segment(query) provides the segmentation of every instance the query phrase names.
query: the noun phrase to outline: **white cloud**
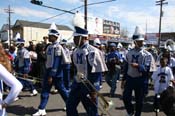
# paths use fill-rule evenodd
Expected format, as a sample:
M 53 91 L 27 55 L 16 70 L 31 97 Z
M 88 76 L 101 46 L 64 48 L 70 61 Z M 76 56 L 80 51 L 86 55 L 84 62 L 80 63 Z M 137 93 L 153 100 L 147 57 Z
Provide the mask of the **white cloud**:
M 21 7 L 17 8 L 18 7 L 14 8 L 13 7 L 15 14 L 16 14 L 26 17 L 36 17 L 45 18 L 53 16 L 53 15 L 50 14 L 46 12 L 35 10 L 30 9 L 25 7 Z
M 111 17 L 112 16 L 115 16 L 113 15 L 119 12 L 120 12 L 118 7 L 114 6 L 110 6 L 112 7 L 109 7 L 107 13 L 108 11 L 108 15 Z
M 159 7 L 147 7 L 147 9 L 138 11 L 134 11 L 134 9 L 130 9 L 125 6 L 117 6 L 119 7 L 113 6 L 108 7 L 107 16 L 111 18 L 114 17 L 116 18 L 113 18 L 119 20 L 121 24 L 124 22 L 126 23 L 124 25 L 128 27 L 130 32 L 130 30 L 132 31 L 136 25 L 138 25 L 145 29 L 147 24 L 148 33 L 149 32 L 158 32 L 159 24 L 159 16 L 160 10 L 159 12 Z M 163 8 L 165 13 L 164 17 L 162 19 L 162 32 L 166 32 L 174 30 L 175 32 L 175 15 L 174 10 L 175 12 L 175 7 L 173 6 L 167 6 Z M 122 24 L 121 27 L 123 26 Z
M 2 8 L 0 8 L 0 14 L 4 14 L 4 9 Z

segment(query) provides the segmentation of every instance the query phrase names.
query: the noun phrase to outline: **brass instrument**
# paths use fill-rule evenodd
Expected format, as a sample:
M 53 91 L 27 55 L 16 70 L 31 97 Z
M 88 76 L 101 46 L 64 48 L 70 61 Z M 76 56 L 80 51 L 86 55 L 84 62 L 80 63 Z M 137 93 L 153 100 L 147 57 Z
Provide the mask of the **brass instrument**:
M 88 90 L 91 91 L 89 87 L 87 86 L 90 85 L 90 86 L 94 91 L 96 94 L 100 99 L 98 100 L 100 105 L 102 106 L 100 107 L 98 107 L 97 104 L 95 104 L 96 106 L 102 113 L 100 116 L 106 115 L 107 112 L 108 116 L 112 116 L 111 115 L 109 112 L 109 111 L 113 105 L 113 101 L 111 100 L 106 100 L 106 98 L 99 92 L 98 91 L 94 86 L 88 79 L 84 77 L 84 74 L 78 72 L 77 75 L 77 76 L 81 81 L 85 87 L 87 87 Z
M 166 50 L 167 48 L 170 52 L 174 52 L 175 50 L 175 42 L 171 39 L 167 39 L 169 40 L 166 40 L 164 46 Z
M 42 82 L 42 79 L 40 79 L 36 77 L 28 75 L 27 78 L 22 77 L 23 75 L 24 74 L 14 72 L 13 75 L 17 78 L 27 81 L 34 83 L 41 82 Z

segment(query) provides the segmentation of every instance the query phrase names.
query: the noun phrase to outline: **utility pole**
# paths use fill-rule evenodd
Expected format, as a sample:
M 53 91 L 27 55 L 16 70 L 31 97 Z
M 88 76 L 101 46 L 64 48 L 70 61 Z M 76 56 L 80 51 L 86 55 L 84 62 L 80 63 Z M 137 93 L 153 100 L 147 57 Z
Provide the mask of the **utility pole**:
M 147 18 L 146 20 L 145 31 L 145 36 L 147 41 L 148 41 L 147 38 L 148 40 L 147 35 L 148 35 L 147 32 L 148 34 L 147 29 Z
M 84 12 L 85 24 L 85 29 L 87 29 L 87 0 L 84 0 Z
M 8 37 L 9 41 L 9 48 L 11 45 L 11 13 L 14 13 L 10 7 L 10 6 L 9 4 L 8 9 L 4 9 L 7 14 L 8 12 L 9 18 L 8 16 L 9 26 L 9 39 Z
M 158 0 L 160 1 L 156 1 L 156 5 L 160 5 L 160 11 L 159 24 L 159 36 L 158 43 L 158 47 L 160 47 L 161 35 L 161 25 L 163 14 L 163 13 L 162 9 L 163 5 L 168 4 L 168 2 L 164 2 L 167 0 Z

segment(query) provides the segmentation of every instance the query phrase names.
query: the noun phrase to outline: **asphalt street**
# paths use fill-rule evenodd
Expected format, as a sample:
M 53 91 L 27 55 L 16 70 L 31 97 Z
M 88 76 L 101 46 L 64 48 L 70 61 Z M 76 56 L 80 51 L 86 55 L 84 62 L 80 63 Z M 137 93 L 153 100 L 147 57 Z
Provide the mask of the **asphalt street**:
M 38 96 L 31 97 L 29 92 L 21 92 L 20 95 L 21 99 L 15 102 L 7 108 L 8 116 L 30 116 L 37 111 L 37 108 L 39 104 L 40 100 L 40 94 L 36 95 Z M 117 88 L 116 92 L 115 97 L 111 98 L 107 96 L 109 96 L 109 87 L 104 81 L 103 86 L 103 87 L 100 92 L 107 100 L 112 100 L 114 105 L 111 108 L 108 112 L 109 112 L 111 116 L 126 116 L 126 111 L 123 104 L 122 97 L 122 91 L 120 88 L 120 83 L 121 82 L 117 83 Z M 50 94 L 49 102 L 48 102 L 46 110 L 47 114 L 47 116 L 66 116 L 66 114 L 64 110 L 63 109 L 65 105 L 62 99 L 59 94 Z M 155 112 L 153 112 L 153 100 L 154 96 L 153 90 L 150 89 L 149 94 L 146 98 L 144 104 L 142 116 L 156 116 Z M 81 103 L 80 103 L 77 109 L 78 109 L 79 112 L 79 116 L 87 116 L 85 111 Z M 162 112 L 161 112 L 157 115 L 160 116 L 164 116 L 166 115 Z

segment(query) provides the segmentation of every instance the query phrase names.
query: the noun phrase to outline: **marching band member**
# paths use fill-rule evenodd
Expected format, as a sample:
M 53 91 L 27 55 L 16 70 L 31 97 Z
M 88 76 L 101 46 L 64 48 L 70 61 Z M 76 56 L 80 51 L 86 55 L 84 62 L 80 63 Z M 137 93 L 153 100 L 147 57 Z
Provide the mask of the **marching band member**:
M 63 69 L 63 79 L 65 87 L 67 90 L 70 90 L 70 76 L 71 62 L 72 62 L 71 59 L 71 55 L 70 50 L 66 47 L 67 41 L 68 40 L 63 39 L 60 43 L 65 51 L 67 58 L 69 61 L 69 63 L 63 64 L 62 63 Z
M 89 88 L 88 85 L 83 84 L 82 79 L 88 79 L 97 90 L 99 90 L 100 86 L 100 79 L 102 72 L 107 70 L 107 69 L 106 65 L 99 52 L 99 50 L 88 43 L 88 32 L 86 29 L 82 29 L 84 28 L 83 18 L 81 21 L 81 17 L 80 14 L 76 14 L 74 18 L 75 31 L 74 34 L 74 42 L 76 46 L 75 50 L 73 52 L 73 62 L 76 68 L 76 75 L 72 85 L 68 100 L 67 99 L 67 103 L 66 107 L 67 107 L 66 113 L 67 111 L 67 116 L 78 116 L 78 114 L 77 107 L 80 101 L 82 102 L 86 111 L 88 116 L 98 116 L 98 111 L 97 94 L 94 89 Z
M 135 114 L 135 116 L 141 116 L 141 114 L 143 102 L 145 91 L 145 86 L 147 86 L 147 83 L 145 83 L 148 79 L 148 75 L 147 75 L 149 71 L 155 70 L 155 67 L 154 60 L 151 54 L 144 49 L 142 48 L 144 39 L 144 35 L 141 31 L 139 27 L 136 27 L 135 32 L 133 36 L 133 39 L 135 44 L 135 48 L 132 49 L 127 53 L 126 58 L 127 63 L 126 64 L 125 71 L 125 75 L 122 82 L 122 87 L 124 87 L 123 95 L 123 99 L 126 110 L 127 110 L 128 116 L 131 116 Z M 134 89 L 135 95 L 136 107 L 134 112 L 134 107 L 132 103 L 132 92 Z
M 19 76 L 23 75 L 22 76 L 23 78 L 27 78 L 29 71 L 30 73 L 31 64 L 30 59 L 31 61 L 29 52 L 24 46 L 25 40 L 20 38 L 18 40 L 17 38 L 16 44 L 18 48 L 17 52 L 17 56 L 15 60 L 15 67 L 18 74 L 19 72 Z M 22 83 L 24 88 L 27 87 L 29 87 L 31 92 L 30 96 L 31 95 L 32 96 L 36 96 L 38 93 L 33 84 L 33 83 L 23 79 L 19 79 L 21 83 Z
M 49 97 L 50 91 L 52 87 L 53 84 L 55 87 L 59 92 L 65 103 L 66 103 L 68 97 L 68 93 L 69 94 L 64 86 L 63 81 L 63 77 L 62 62 L 67 63 L 68 61 L 66 57 L 65 53 L 62 47 L 59 43 L 58 40 L 60 33 L 59 33 L 55 24 L 56 23 L 52 23 L 52 24 L 49 30 L 49 40 L 51 43 L 46 49 L 46 58 L 47 56 L 46 65 L 46 72 L 44 77 L 42 90 L 41 95 L 41 99 L 40 104 L 38 108 L 39 110 L 32 116 L 42 116 L 46 115 L 45 107 L 46 107 Z
M 101 45 L 102 45 L 99 39 L 100 38 L 95 38 L 93 42 L 93 46 L 97 48 L 102 55 L 104 57 L 102 57 L 105 61 L 105 55 L 102 51 L 101 49 Z M 103 86 L 102 85 L 102 79 L 104 74 L 102 74 L 100 78 L 100 88 L 101 90 Z
M 7 116 L 5 109 L 5 108 L 13 102 L 18 95 L 22 89 L 23 86 L 22 85 L 10 72 L 12 71 L 10 61 L 8 59 L 8 55 L 7 57 L 3 47 L 2 46 L 1 42 L 0 44 L 0 116 Z M 5 99 L 3 99 L 3 82 L 11 88 L 10 91 Z

